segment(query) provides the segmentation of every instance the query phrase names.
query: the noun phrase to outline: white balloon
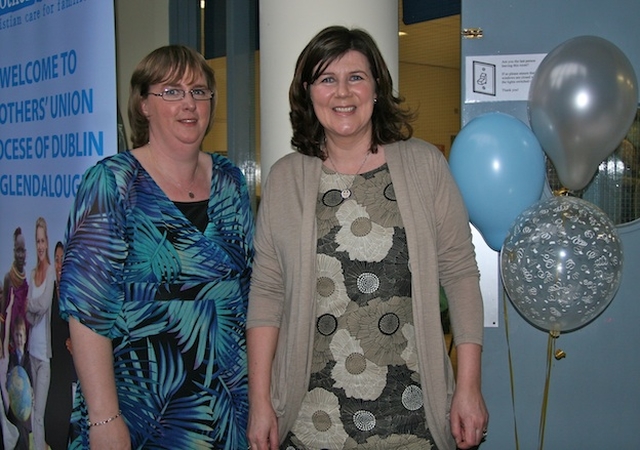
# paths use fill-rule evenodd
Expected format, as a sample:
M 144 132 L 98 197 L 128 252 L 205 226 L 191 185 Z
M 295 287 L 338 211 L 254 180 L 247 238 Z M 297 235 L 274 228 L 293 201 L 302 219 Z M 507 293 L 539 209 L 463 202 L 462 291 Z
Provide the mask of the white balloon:
M 500 257 L 500 266 L 503 283 L 513 305 L 532 325 L 547 331 L 567 332 L 582 327 L 596 318 L 609 305 L 620 284 L 623 259 L 621 242 L 615 226 L 608 216 L 593 204 L 579 198 L 560 196 L 540 201 L 524 211 L 514 222 L 505 240 Z

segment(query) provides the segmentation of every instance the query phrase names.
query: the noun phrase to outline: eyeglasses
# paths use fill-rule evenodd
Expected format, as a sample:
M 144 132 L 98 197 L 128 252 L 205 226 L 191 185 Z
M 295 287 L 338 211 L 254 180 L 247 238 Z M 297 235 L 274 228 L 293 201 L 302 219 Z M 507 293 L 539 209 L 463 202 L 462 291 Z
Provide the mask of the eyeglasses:
M 172 88 L 165 88 L 162 93 L 157 93 L 149 92 L 150 95 L 161 97 L 165 101 L 173 102 L 174 101 L 179 101 L 185 98 L 186 92 L 190 93 L 194 100 L 199 101 L 207 101 L 212 99 L 214 94 L 212 90 L 208 89 L 201 88 L 197 88 L 186 91 L 182 89 Z

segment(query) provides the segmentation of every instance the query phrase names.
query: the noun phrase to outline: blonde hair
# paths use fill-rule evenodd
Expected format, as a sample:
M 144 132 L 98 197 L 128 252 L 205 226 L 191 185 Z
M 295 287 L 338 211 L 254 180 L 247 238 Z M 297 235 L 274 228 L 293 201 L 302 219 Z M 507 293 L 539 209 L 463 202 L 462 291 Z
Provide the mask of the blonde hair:
M 47 228 L 47 224 L 44 218 L 43 217 L 39 217 L 36 221 L 35 232 L 35 238 L 37 243 L 37 232 L 38 228 L 42 228 L 44 232 L 47 248 L 45 254 L 46 261 L 50 264 L 49 251 L 49 244 Z M 39 260 L 36 264 L 40 264 Z

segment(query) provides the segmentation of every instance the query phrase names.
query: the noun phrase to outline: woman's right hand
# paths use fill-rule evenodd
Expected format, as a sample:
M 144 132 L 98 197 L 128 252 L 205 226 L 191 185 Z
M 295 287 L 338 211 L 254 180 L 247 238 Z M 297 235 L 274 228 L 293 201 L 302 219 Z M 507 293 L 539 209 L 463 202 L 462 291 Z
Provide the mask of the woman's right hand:
M 131 450 L 131 441 L 128 428 L 121 416 L 118 419 L 106 424 L 98 426 L 92 426 L 89 430 L 89 441 L 91 450 Z
M 261 402 L 257 404 L 250 405 L 247 433 L 249 444 L 249 449 L 254 450 L 278 450 L 279 446 L 279 440 L 277 418 L 274 410 L 269 402 Z
M 265 326 L 249 328 L 247 332 L 248 370 L 249 388 L 249 415 L 247 433 L 250 450 L 279 450 L 279 438 L 277 418 L 271 402 L 270 388 L 272 363 L 274 356 L 279 330 L 274 327 Z

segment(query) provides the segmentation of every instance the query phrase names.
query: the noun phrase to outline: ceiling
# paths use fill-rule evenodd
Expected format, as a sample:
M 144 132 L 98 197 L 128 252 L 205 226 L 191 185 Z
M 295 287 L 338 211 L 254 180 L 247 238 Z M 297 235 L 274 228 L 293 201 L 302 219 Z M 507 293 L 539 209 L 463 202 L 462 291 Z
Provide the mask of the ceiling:
M 460 69 L 460 54 L 460 14 L 410 25 L 405 25 L 402 21 L 402 11 L 400 11 L 399 38 L 399 59 L 401 63 L 442 67 Z

